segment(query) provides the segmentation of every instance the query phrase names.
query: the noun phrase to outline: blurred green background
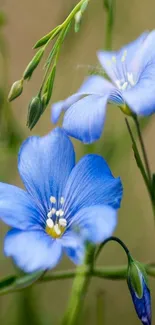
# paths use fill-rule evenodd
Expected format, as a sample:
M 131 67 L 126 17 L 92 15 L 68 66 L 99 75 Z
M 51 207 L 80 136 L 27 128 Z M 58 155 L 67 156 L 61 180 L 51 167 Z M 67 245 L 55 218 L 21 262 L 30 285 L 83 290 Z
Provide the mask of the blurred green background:
M 124 196 L 121 209 L 119 213 L 119 222 L 115 234 L 121 238 L 126 244 L 135 258 L 143 262 L 155 261 L 155 230 L 151 206 L 143 181 L 133 158 L 130 140 L 126 130 L 123 114 L 115 107 L 109 107 L 105 131 L 102 138 L 95 148 L 95 152 L 99 152 L 106 156 L 115 176 L 121 176 L 124 186 Z M 0 82 L 4 83 L 6 93 L 13 81 L 20 78 L 25 68 L 33 54 L 32 47 L 38 39 L 64 20 L 77 1 L 65 0 L 38 0 L 0 0 L 0 10 L 3 10 L 7 18 L 7 22 L 1 33 L 7 45 L 6 51 L 8 56 L 7 65 L 0 57 Z M 97 67 L 96 51 L 104 47 L 105 17 L 102 0 L 92 0 L 85 15 L 80 32 L 76 36 L 72 31 L 68 35 L 62 50 L 58 66 L 52 102 L 63 99 L 76 90 L 80 85 L 90 66 Z M 65 309 L 73 281 L 66 280 L 37 285 L 20 293 L 0 297 L 0 324 L 5 325 L 14 324 L 44 325 L 58 324 Z M 82 324 L 96 324 L 96 305 L 97 297 L 100 293 L 104 293 L 103 305 L 104 317 L 104 324 L 139 324 L 139 320 L 137 319 L 125 281 L 110 281 L 93 279 L 86 299 Z M 113 49 L 117 49 L 124 44 L 131 41 L 144 31 L 155 27 L 155 0 L 132 0 L 128 1 L 116 0 L 116 8 L 113 38 Z M 21 134 L 24 138 L 33 134 L 44 134 L 51 130 L 52 126 L 50 119 L 50 107 L 46 111 L 32 133 L 26 127 L 26 118 L 28 104 L 32 96 L 36 94 L 42 79 L 42 69 L 41 64 L 30 82 L 25 86 L 23 95 L 10 106 L 14 117 L 14 127 L 17 131 L 16 123 L 19 123 Z M 0 149 L 0 179 L 4 181 L 22 186 L 17 170 L 17 150 L 12 150 L 14 145 L 10 143 L 9 150 L 4 142 Z M 98 265 L 115 265 L 125 263 L 127 258 L 117 244 L 113 243 L 108 245 L 102 253 L 98 261 Z M 154 128 L 155 124 L 153 116 L 144 131 L 144 136 L 152 169 L 155 170 Z M 15 273 L 12 262 L 3 256 L 3 239 L 7 229 L 6 225 L 0 224 L 0 277 Z M 77 159 L 81 156 L 85 150 L 79 142 L 74 141 L 77 151 Z M 72 264 L 65 257 L 59 266 L 59 269 L 71 268 Z M 152 294 L 152 308 L 155 304 L 155 285 L 154 280 L 150 279 Z M 4 76 L 1 71 L 6 71 L 7 77 L 4 81 Z M 0 129 L 0 136 L 2 137 L 3 128 Z M 19 147 L 20 140 L 16 145 L 16 149 Z M 5 113 L 3 118 L 5 122 Z

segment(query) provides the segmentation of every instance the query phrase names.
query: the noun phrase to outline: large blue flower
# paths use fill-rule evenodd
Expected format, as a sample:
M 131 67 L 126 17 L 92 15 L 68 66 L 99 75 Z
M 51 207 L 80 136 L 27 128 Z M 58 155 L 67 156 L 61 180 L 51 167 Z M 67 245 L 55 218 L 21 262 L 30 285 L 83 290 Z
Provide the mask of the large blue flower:
M 110 80 L 110 82 L 102 77 L 100 76 L 92 76 L 88 77 L 76 94 L 63 101 L 54 104 L 52 108 L 52 121 L 56 123 L 62 111 L 66 111 L 64 117 L 63 126 L 68 134 L 86 143 L 90 143 L 100 138 L 104 124 L 106 113 L 107 102 L 111 102 L 116 104 L 128 113 L 130 108 L 132 112 L 144 116 L 152 114 L 155 110 L 155 34 L 155 30 L 150 33 L 144 33 L 135 41 L 125 46 L 117 52 L 101 51 L 98 53 L 98 57 L 103 68 Z
M 2 220 L 7 224 L 13 228 L 7 233 L 4 244 L 4 251 L 7 256 L 11 256 L 17 265 L 26 272 L 30 272 L 52 268 L 59 262 L 63 251 L 76 263 L 82 263 L 84 257 L 85 245 L 86 240 L 96 243 L 100 242 L 112 234 L 117 223 L 117 210 L 120 206 L 120 202 L 122 197 L 122 187 L 120 178 L 114 178 L 106 162 L 101 156 L 95 155 L 85 155 L 75 166 L 75 155 L 73 145 L 63 129 L 57 128 L 49 134 L 43 137 L 30 137 L 23 144 L 19 153 L 18 167 L 20 175 L 27 191 L 21 189 L 11 185 L 0 183 L 0 215 Z

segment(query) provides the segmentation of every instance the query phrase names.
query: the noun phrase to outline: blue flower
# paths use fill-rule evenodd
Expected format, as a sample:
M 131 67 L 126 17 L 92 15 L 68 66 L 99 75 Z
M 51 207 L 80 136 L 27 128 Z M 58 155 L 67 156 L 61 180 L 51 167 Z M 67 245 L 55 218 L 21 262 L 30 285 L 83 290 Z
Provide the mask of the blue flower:
M 138 262 L 130 258 L 127 280 L 133 303 L 138 316 L 142 323 L 142 324 L 147 325 L 151 325 L 151 297 L 148 282 L 147 275 L 144 267 Z
M 155 41 L 155 31 L 150 32 L 152 33 L 145 32 L 135 41 L 125 46 L 120 50 L 116 52 L 100 51 L 98 55 L 99 60 L 107 76 L 109 77 L 110 81 L 107 80 L 103 77 L 97 75 L 88 77 L 80 88 L 77 93 L 65 100 L 54 104 L 52 108 L 52 121 L 56 123 L 61 112 L 65 111 L 63 126 L 68 134 L 86 143 L 90 143 L 100 138 L 104 125 L 105 120 L 107 103 L 110 102 L 114 103 L 129 115 L 132 112 L 144 116 L 149 115 L 155 112 L 155 49 L 154 45 Z
M 83 262 L 85 250 L 85 240 L 95 243 L 100 242 L 111 235 L 114 230 L 117 223 L 117 210 L 120 206 L 122 195 L 122 187 L 120 178 L 114 178 L 106 162 L 101 156 L 95 155 L 85 155 L 75 166 L 75 155 L 73 145 L 63 129 L 56 128 L 49 134 L 43 137 L 30 137 L 23 144 L 19 153 L 18 165 L 19 173 L 27 191 L 8 184 L 0 183 L 0 215 L 2 220 L 12 228 L 6 235 L 4 243 L 4 252 L 6 256 L 11 256 L 17 265 L 26 272 L 32 272 L 38 270 L 44 270 L 52 268 L 59 262 L 63 251 L 68 255 L 73 262 L 77 264 Z

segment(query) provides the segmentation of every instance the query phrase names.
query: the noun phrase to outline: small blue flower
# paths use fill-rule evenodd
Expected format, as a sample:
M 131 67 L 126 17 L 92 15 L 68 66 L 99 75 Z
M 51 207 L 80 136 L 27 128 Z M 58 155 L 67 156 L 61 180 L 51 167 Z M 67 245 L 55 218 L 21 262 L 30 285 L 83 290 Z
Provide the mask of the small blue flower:
M 122 187 L 120 178 L 114 178 L 106 162 L 101 156 L 95 155 L 85 155 L 75 166 L 75 155 L 73 145 L 63 129 L 56 128 L 49 134 L 43 137 L 30 137 L 23 144 L 19 153 L 18 165 L 19 173 L 27 191 L 8 184 L 0 183 L 0 215 L 2 220 L 7 224 L 13 228 L 7 234 L 4 243 L 4 251 L 7 256 L 11 256 L 17 265 L 26 272 L 32 272 L 38 270 L 44 270 L 52 268 L 59 262 L 63 251 L 68 255 L 73 262 L 77 264 L 83 262 L 85 250 L 85 240 L 95 243 L 100 242 L 111 235 L 114 230 L 117 223 L 117 210 L 120 206 L 122 195 Z
M 151 297 L 148 282 L 147 275 L 144 267 L 139 262 L 134 260 L 130 257 L 127 280 L 133 303 L 138 316 L 141 321 L 143 325 L 151 325 Z
M 104 125 L 106 113 L 106 107 L 108 102 L 114 103 L 120 107 L 127 113 L 130 112 L 129 107 L 133 113 L 144 116 L 149 115 L 155 112 L 155 49 L 154 45 L 155 41 L 155 31 L 150 32 L 152 33 L 145 32 L 135 41 L 125 46 L 120 50 L 116 52 L 100 51 L 98 55 L 99 60 L 110 81 L 107 80 L 102 77 L 97 75 L 88 77 L 76 94 L 65 100 L 54 104 L 52 108 L 52 121 L 56 123 L 61 112 L 65 111 L 63 126 L 68 134 L 86 143 L 90 143 L 100 138 Z

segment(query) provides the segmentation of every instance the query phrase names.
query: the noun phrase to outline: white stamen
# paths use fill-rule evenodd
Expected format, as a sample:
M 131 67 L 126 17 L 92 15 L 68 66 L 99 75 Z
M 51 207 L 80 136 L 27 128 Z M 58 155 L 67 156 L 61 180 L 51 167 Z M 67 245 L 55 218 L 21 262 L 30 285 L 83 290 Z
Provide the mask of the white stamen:
M 64 214 L 64 211 L 61 209 L 60 208 L 59 213 L 59 214 L 61 218 Z
M 60 213 L 58 209 L 56 212 L 56 216 L 59 217 Z
M 53 196 L 50 197 L 50 202 L 55 204 L 56 202 L 56 198 Z
M 117 79 L 115 82 L 118 88 L 121 89 L 121 81 Z
M 48 218 L 51 218 L 53 213 L 51 212 L 53 211 L 49 211 L 47 215 Z
M 60 200 L 60 204 L 63 205 L 65 201 L 63 196 L 62 198 L 61 196 Z
M 56 213 L 56 209 L 54 208 L 51 209 L 52 214 L 55 214 Z
M 121 62 L 124 62 L 126 60 L 127 50 L 125 50 L 121 58 Z
M 49 219 L 46 220 L 46 223 L 49 228 L 53 228 L 54 224 L 53 220 L 49 218 Z
M 59 226 L 60 225 L 56 224 L 54 225 L 54 229 L 57 235 L 60 235 L 61 233 L 61 229 L 60 231 Z
M 66 227 L 67 223 L 66 219 L 64 218 L 60 218 L 59 221 L 59 225 L 64 228 Z
M 125 83 L 121 86 L 121 90 L 125 90 L 127 88 L 128 84 L 128 82 L 123 82 Z
M 133 86 L 135 85 L 135 83 L 133 79 L 133 75 L 134 74 L 127 72 L 127 78 L 130 84 Z
M 116 57 L 114 56 L 112 56 L 112 62 L 115 63 L 116 63 Z

